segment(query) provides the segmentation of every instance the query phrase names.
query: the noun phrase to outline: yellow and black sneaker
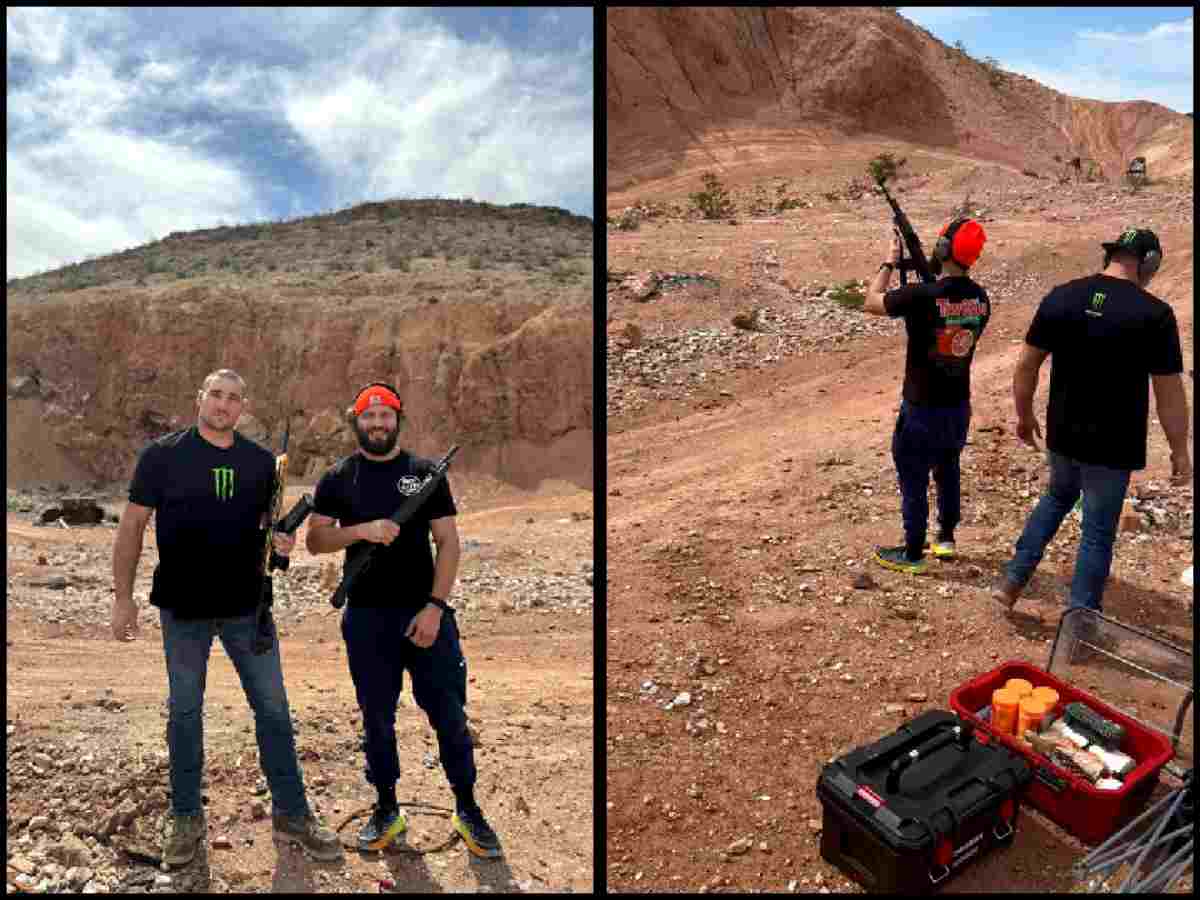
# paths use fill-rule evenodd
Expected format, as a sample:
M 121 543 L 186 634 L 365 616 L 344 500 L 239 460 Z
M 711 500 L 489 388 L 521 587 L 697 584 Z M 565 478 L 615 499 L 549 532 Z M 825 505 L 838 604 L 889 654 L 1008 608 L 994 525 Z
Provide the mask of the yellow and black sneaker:
M 460 806 L 452 818 L 453 827 L 463 839 L 469 851 L 480 858 L 496 858 L 501 856 L 502 852 L 498 838 L 486 821 L 477 805 L 472 808 Z
M 926 573 L 927 565 L 925 558 L 915 561 L 908 559 L 907 552 L 904 546 L 888 548 L 877 547 L 874 554 L 874 560 L 883 567 L 913 575 L 921 575 Z
M 377 804 L 370 818 L 358 835 L 358 846 L 360 850 L 376 851 L 385 849 L 394 839 L 406 830 L 407 822 L 404 813 L 398 808 L 382 808 Z
M 934 557 L 941 559 L 950 559 L 954 558 L 956 551 L 955 541 L 938 540 L 926 541 L 925 549 L 929 550 Z

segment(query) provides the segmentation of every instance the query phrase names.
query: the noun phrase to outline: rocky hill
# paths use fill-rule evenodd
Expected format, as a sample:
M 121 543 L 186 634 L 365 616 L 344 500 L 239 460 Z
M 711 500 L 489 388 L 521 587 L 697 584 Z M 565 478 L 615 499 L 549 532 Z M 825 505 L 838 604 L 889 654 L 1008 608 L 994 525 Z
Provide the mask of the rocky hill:
M 207 372 L 230 366 L 247 378 L 250 404 L 239 429 L 276 449 L 290 417 L 292 477 L 313 477 L 354 445 L 341 413 L 358 387 L 374 379 L 394 382 L 405 396 L 409 446 L 433 456 L 454 441 L 464 445 L 457 464 L 527 488 L 548 477 L 590 487 L 592 478 L 592 220 L 554 208 L 447 200 L 394 200 L 298 220 L 172 233 L 159 242 L 7 283 L 7 476 L 10 487 L 53 482 L 117 483 L 129 478 L 137 452 L 148 440 L 194 421 L 196 389 Z
M 1147 156 L 1152 177 L 1192 176 L 1192 119 L 1150 102 L 1112 103 L 1071 97 L 967 55 L 886 8 L 755 7 L 719 8 L 610 8 L 607 18 L 607 147 L 610 192 L 671 174 L 688 155 L 705 156 L 719 172 L 754 163 L 766 144 L 819 144 L 853 135 L 875 134 L 1046 174 L 1077 158 L 1100 179 L 1117 180 L 1133 156 Z

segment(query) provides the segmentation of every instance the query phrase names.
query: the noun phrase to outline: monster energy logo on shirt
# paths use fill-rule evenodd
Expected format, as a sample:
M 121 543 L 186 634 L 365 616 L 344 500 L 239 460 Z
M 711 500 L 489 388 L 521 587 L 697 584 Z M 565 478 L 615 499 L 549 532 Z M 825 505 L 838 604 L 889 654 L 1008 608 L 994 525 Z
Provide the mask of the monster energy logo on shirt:
M 1107 295 L 1102 292 L 1095 292 L 1091 300 L 1092 309 L 1084 311 L 1088 314 L 1094 316 L 1099 316 L 1103 315 L 1100 311 Z
M 228 500 L 233 496 L 234 490 L 234 469 L 231 467 L 217 467 L 212 470 L 214 474 L 216 496 L 222 500 Z

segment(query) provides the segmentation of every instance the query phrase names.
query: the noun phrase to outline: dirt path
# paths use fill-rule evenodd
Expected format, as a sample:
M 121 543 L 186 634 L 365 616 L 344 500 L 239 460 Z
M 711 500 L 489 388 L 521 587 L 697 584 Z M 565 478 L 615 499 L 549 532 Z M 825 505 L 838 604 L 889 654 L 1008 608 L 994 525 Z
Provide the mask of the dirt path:
M 994 313 L 973 367 L 973 428 L 963 460 L 964 519 L 957 532 L 961 558 L 918 580 L 868 565 L 872 545 L 896 543 L 902 531 L 890 442 L 903 374 L 903 332 L 853 318 L 810 287 L 867 277 L 886 248 L 886 207 L 874 198 L 791 211 L 776 219 L 708 222 L 658 216 L 631 233 L 610 231 L 608 269 L 626 272 L 705 273 L 721 286 L 670 286 L 641 301 L 621 286 L 609 290 L 608 599 L 607 643 L 608 881 L 611 890 L 859 890 L 819 856 L 821 812 L 814 785 L 824 763 L 888 732 L 926 708 L 948 709 L 951 689 L 1011 658 L 1045 665 L 1074 561 L 1079 525 L 1066 522 L 1015 615 L 1006 617 L 987 594 L 1044 482 L 1044 459 L 1014 440 L 1010 375 L 1028 323 L 1045 290 L 1095 264 L 1099 240 L 1109 240 L 1132 218 L 1153 223 L 1175 264 L 1154 286 L 1175 308 L 1185 345 L 1185 369 L 1192 368 L 1192 224 L 1172 199 L 1130 200 L 1087 189 L 1039 198 L 981 166 L 974 182 L 990 242 L 976 275 L 993 296 Z M 1178 577 L 1191 558 L 1191 490 L 1169 489 L 1166 443 L 1156 421 L 1150 427 L 1149 467 L 1135 477 L 1134 495 L 1172 506 L 1178 517 L 1119 537 L 1105 612 L 1190 648 L 1190 594 Z M 1024 818 L 1015 844 L 957 876 L 954 891 L 1060 891 L 1070 889 L 1069 866 L 1084 852 L 1082 844 L 1033 812 Z M 923 236 L 961 196 L 962 172 L 939 175 L 898 197 Z M 759 168 L 738 170 L 743 193 L 786 172 L 801 197 L 830 183 L 798 174 L 822 161 L 779 150 Z M 692 169 L 609 198 L 610 213 L 645 198 L 687 206 L 678 185 L 699 190 L 699 160 Z M 759 333 L 732 328 L 732 315 L 765 311 Z M 818 342 L 805 334 L 827 320 L 844 332 Z M 1043 423 L 1049 373 L 1047 366 L 1035 405 Z M 765 244 L 774 247 L 778 269 L 761 266 Z M 701 351 L 677 353 L 688 340 Z
M 273 844 L 269 820 L 252 812 L 254 801 L 270 801 L 262 788 L 252 717 L 234 669 L 217 641 L 210 662 L 205 709 L 207 817 L 211 834 L 206 853 L 159 885 L 154 867 L 131 862 L 115 848 L 127 844 L 156 850 L 169 784 L 165 765 L 166 675 L 155 611 L 144 603 L 154 554 L 152 537 L 143 556 L 134 595 L 141 597 L 141 638 L 124 646 L 107 639 L 112 526 L 66 529 L 31 526 L 28 516 L 8 514 L 8 780 L 7 829 L 9 852 L 36 866 L 35 879 L 70 880 L 52 861 L 67 828 L 85 840 L 92 887 L 101 890 L 333 892 L 375 891 L 385 877 L 401 892 L 478 891 L 587 892 L 593 887 L 593 705 L 590 493 L 551 486 L 536 494 L 464 487 L 459 527 L 466 550 L 456 595 L 464 650 L 469 665 L 468 714 L 478 737 L 479 800 L 506 848 L 503 862 L 480 862 L 453 842 L 447 816 L 411 806 L 408 845 L 431 853 L 347 854 L 343 864 L 316 863 L 296 848 Z M 322 563 L 303 550 L 303 531 L 285 588 L 276 591 L 284 674 L 310 801 L 331 828 L 372 803 L 373 793 L 363 779 L 359 720 L 335 613 L 328 606 Z M 399 799 L 449 808 L 453 801 L 437 758 L 436 739 L 406 686 L 396 721 L 402 768 Z M 131 822 L 101 840 L 106 820 L 125 807 Z M 67 578 L 65 591 L 36 584 L 50 573 Z M 347 824 L 342 835 L 351 840 L 362 821 Z

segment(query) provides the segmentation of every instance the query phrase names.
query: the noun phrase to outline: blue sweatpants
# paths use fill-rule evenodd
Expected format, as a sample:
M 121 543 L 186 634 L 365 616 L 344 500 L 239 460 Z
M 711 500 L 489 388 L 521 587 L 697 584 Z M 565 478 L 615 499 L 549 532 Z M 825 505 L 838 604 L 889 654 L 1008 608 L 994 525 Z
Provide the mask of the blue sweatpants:
M 466 662 L 462 653 L 454 613 L 443 612 L 437 639 L 428 649 L 417 648 L 404 634 L 417 610 L 389 608 L 359 608 L 348 605 L 342 617 L 342 631 L 347 649 L 349 666 L 362 716 L 366 741 L 366 781 L 378 787 L 390 786 L 399 779 L 399 763 L 395 731 L 395 716 L 406 668 L 412 679 L 413 696 L 436 732 L 442 764 L 451 787 L 464 789 L 475 785 L 476 771 L 465 711 L 467 679 Z
M 902 514 L 907 552 L 910 558 L 916 559 L 923 555 L 929 517 L 928 486 L 931 472 L 936 485 L 939 522 L 942 532 L 951 534 L 960 521 L 960 457 L 966 442 L 970 418 L 970 403 L 952 407 L 919 406 L 903 400 L 893 435 L 892 448 L 902 499 Z

